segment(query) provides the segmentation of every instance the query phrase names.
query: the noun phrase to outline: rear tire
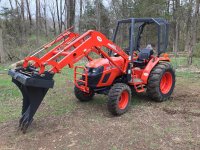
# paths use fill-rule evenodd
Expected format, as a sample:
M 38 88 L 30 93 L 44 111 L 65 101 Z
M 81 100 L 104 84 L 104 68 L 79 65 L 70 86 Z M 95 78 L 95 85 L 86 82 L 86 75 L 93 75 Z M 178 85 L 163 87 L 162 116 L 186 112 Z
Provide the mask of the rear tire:
M 87 93 L 82 91 L 77 87 L 75 85 L 74 89 L 74 93 L 77 99 L 82 102 L 86 102 L 92 100 L 93 96 L 94 96 L 94 92 L 90 90 L 90 93 Z
M 147 88 L 147 94 L 152 100 L 160 102 L 167 100 L 171 95 L 174 89 L 175 85 L 175 73 L 170 63 L 166 62 L 162 62 L 162 63 L 157 64 L 153 69 L 150 74 L 148 81 Z
M 121 115 L 127 111 L 130 105 L 131 99 L 131 90 L 129 86 L 123 83 L 117 83 L 113 85 L 110 90 L 108 96 L 109 97 L 107 105 L 108 107 L 109 112 L 112 112 L 110 113 L 114 115 L 118 116 L 116 115 Z

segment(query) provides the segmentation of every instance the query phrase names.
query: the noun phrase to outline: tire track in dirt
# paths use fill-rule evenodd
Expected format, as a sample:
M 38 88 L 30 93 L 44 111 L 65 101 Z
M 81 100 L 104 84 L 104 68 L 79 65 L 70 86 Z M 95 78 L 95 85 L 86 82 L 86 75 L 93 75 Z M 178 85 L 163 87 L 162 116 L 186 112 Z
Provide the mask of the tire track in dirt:
M 182 109 L 182 110 L 167 108 L 163 108 L 163 111 L 166 112 L 166 113 L 171 115 L 176 114 L 181 114 L 195 116 L 200 117 L 200 112 L 191 112 L 193 111 Z

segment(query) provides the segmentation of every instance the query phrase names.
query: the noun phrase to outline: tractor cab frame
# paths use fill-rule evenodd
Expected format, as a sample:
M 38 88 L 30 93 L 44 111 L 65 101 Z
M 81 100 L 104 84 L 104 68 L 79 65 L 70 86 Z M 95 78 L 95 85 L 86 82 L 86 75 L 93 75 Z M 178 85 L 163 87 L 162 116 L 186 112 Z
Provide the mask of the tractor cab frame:
M 133 55 L 134 51 L 141 51 L 140 46 L 141 36 L 143 32 L 144 28 L 150 24 L 155 24 L 158 30 L 153 32 L 157 32 L 157 56 L 160 56 L 160 54 L 165 53 L 167 49 L 168 41 L 168 34 L 169 26 L 168 22 L 164 19 L 160 18 L 128 18 L 130 19 L 119 20 L 117 23 L 117 24 L 116 28 L 114 32 L 112 41 L 115 43 L 118 36 L 120 36 L 118 33 L 120 27 L 124 24 L 129 24 L 129 45 L 126 51 L 128 51 L 128 53 L 131 57 L 131 60 L 133 60 Z

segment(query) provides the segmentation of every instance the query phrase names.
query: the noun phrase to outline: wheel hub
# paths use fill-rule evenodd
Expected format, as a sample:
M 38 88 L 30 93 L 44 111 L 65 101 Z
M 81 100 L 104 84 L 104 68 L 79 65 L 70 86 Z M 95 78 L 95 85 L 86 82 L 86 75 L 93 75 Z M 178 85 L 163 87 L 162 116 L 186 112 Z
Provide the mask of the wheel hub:
M 125 109 L 128 104 L 129 95 L 128 91 L 123 91 L 119 100 L 118 107 L 121 109 Z
M 160 89 L 163 94 L 167 94 L 170 90 L 172 86 L 173 79 L 172 78 L 172 74 L 169 72 L 165 72 L 162 77 L 160 83 Z

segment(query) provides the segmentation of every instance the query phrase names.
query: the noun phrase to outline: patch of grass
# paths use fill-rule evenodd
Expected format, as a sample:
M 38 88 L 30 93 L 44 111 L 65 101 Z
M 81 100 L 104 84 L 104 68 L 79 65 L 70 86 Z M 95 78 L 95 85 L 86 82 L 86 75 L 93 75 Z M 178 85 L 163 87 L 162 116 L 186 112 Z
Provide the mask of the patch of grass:
M 193 64 L 190 66 L 188 66 L 187 62 L 187 58 L 185 57 L 176 57 L 178 58 L 173 58 L 172 57 L 171 62 L 173 66 L 176 70 L 176 76 L 179 77 L 187 79 L 191 79 L 191 80 L 195 79 L 200 78 L 200 74 L 198 72 L 194 72 L 190 71 L 190 68 L 195 68 L 193 69 L 198 68 L 195 70 L 198 70 L 199 69 L 200 71 L 200 58 L 194 57 L 193 58 Z M 184 69 L 186 70 L 182 70 L 182 68 Z
M 188 62 L 187 57 L 177 57 L 175 58 L 171 58 L 171 62 L 175 68 L 182 67 L 188 67 L 187 60 Z M 193 58 L 193 62 L 192 66 L 194 66 L 198 68 L 200 68 L 200 58 L 194 57 Z
M 119 149 L 115 146 L 113 146 L 112 145 L 111 150 L 117 150 Z
M 8 75 L 4 74 L 0 74 L 0 122 L 2 122 L 15 118 L 20 114 L 20 110 L 18 109 L 21 104 L 20 97 L 21 95 L 17 87 L 11 82 L 11 78 Z
M 132 97 L 131 105 L 136 106 L 141 104 L 142 102 L 141 97 L 140 99 L 137 95 Z
M 0 71 L 4 70 L 6 68 L 2 65 L 0 65 Z
M 0 79 L 2 74 L 7 74 L 8 68 L 8 66 L 4 64 L 5 65 L 0 64 Z
M 132 96 L 131 104 L 134 108 L 134 106 L 138 106 L 146 103 L 147 100 L 145 99 L 147 98 L 145 94 L 143 93 L 133 93 Z
M 98 94 L 94 97 L 96 98 L 89 103 L 92 105 L 97 104 L 98 105 L 102 105 L 106 104 L 108 97 L 104 95 L 100 95 Z
M 183 71 L 179 72 L 181 71 L 176 71 L 176 76 L 178 77 L 187 78 L 191 79 L 200 78 L 200 74 L 198 73 L 184 72 L 186 71 L 182 72 Z

